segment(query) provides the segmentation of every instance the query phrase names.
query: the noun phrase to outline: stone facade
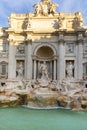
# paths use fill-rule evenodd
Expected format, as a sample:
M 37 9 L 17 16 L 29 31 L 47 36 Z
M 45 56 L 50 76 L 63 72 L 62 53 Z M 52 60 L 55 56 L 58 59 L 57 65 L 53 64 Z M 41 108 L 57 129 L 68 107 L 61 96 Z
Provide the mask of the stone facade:
M 49 74 L 48 74 L 51 79 L 57 81 L 59 81 L 65 79 L 69 79 L 75 82 L 83 81 L 84 85 L 87 87 L 86 83 L 87 79 L 87 27 L 83 26 L 82 27 L 83 22 L 83 18 L 81 12 L 72 13 L 56 12 L 56 8 L 58 5 L 54 3 L 53 3 L 49 0 L 40 0 L 42 1 L 38 4 L 34 4 L 35 12 L 36 13 L 18 14 L 12 13 L 9 19 L 9 27 L 7 28 L 0 28 L 0 81 L 2 86 L 5 83 L 11 83 L 15 84 L 17 82 L 22 78 L 28 81 L 30 80 L 35 81 L 39 78 L 40 74 L 38 73 L 39 71 L 40 65 L 44 62 L 46 63 L 48 70 Z

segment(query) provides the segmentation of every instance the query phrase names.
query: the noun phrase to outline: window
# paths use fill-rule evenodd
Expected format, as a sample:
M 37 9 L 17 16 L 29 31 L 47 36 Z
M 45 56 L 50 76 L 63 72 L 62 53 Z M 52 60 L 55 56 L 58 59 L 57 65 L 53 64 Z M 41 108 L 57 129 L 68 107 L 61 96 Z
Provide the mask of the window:
M 6 51 L 7 47 L 6 49 L 6 43 L 3 43 L 3 51 Z
M 0 51 L 4 51 L 4 53 L 7 49 L 7 44 L 5 43 L 0 43 Z
M 6 73 L 6 65 L 4 63 L 2 66 L 2 74 L 5 75 Z

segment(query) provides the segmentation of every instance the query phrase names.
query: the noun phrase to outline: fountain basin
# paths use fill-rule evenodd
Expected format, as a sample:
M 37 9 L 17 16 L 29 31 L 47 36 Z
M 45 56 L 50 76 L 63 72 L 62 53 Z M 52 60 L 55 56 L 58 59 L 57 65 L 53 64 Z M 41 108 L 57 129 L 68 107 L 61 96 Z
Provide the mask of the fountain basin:
M 87 128 L 87 112 L 75 111 L 65 110 L 61 109 L 63 110 L 58 109 L 54 110 L 34 110 L 21 107 L 17 107 L 11 108 L 13 107 L 10 107 L 6 108 L 0 108 L 0 115 L 4 115 L 0 117 L 0 129 L 3 130 L 59 130 L 86 130 Z

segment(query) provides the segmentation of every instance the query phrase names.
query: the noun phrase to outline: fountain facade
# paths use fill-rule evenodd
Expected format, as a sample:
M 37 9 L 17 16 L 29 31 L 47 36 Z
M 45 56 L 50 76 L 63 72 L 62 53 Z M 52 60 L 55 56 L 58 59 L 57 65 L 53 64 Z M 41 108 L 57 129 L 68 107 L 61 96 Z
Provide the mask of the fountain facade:
M 12 13 L 9 19 L 9 28 L 0 28 L 0 34 L 1 38 L 0 45 L 4 46 L 5 41 L 7 49 L 0 48 L 0 102 L 0 106 L 9 106 L 24 105 L 33 107 L 46 108 L 53 107 L 51 108 L 58 107 L 68 108 L 75 109 L 85 109 L 86 111 L 87 105 L 87 95 L 86 97 L 87 91 L 87 27 L 82 26 L 83 22 L 83 18 L 81 12 L 71 13 L 55 12 L 58 5 L 50 0 L 41 0 L 40 3 L 34 5 L 35 13 L 19 14 Z

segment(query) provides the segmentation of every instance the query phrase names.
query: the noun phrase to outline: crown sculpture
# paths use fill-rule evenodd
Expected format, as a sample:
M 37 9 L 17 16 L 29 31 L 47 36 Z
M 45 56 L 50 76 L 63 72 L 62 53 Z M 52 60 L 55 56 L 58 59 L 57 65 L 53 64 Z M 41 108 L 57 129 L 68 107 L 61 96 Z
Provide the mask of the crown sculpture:
M 52 1 L 50 0 L 40 0 L 42 1 L 38 4 L 36 4 L 33 6 L 35 9 L 35 16 L 41 15 L 46 16 L 50 15 L 50 14 L 54 15 L 56 13 L 56 9 L 58 5 L 58 4 L 50 2 Z

